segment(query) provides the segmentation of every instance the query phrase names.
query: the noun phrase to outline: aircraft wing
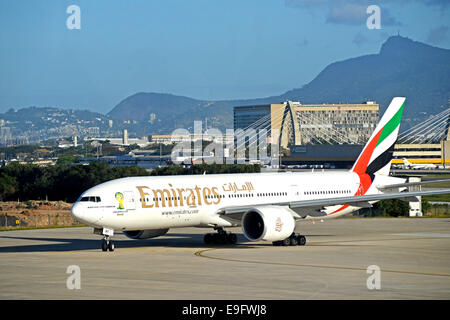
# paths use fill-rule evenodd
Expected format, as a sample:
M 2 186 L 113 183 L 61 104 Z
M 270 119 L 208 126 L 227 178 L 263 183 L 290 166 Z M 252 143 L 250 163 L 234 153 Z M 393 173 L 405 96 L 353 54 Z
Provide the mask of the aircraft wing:
M 450 194 L 450 189 L 436 189 L 436 190 L 405 192 L 390 193 L 367 195 L 346 197 L 336 198 L 330 198 L 315 200 L 309 200 L 293 202 L 289 203 L 290 208 L 296 208 L 314 206 L 327 206 L 348 204 L 351 205 L 356 203 L 385 200 L 388 199 L 393 199 L 410 198 L 419 196 L 439 194 Z
M 450 179 L 441 179 L 437 180 L 428 180 L 417 182 L 402 183 L 398 184 L 386 185 L 377 186 L 376 185 L 377 189 L 382 190 L 394 188 L 398 188 L 414 186 L 430 184 L 443 183 L 447 182 L 450 183 Z
M 315 209 L 338 205 L 353 205 L 359 207 L 365 207 L 370 206 L 370 201 L 377 201 L 389 199 L 402 199 L 410 201 L 415 199 L 419 196 L 439 194 L 450 194 L 450 189 L 435 189 L 437 190 L 420 191 L 408 192 L 386 193 L 357 196 L 327 198 L 323 199 L 307 200 L 288 202 L 283 202 L 257 205 L 260 206 L 268 205 L 281 206 L 286 206 L 293 209 L 301 208 L 310 209 Z M 241 219 L 242 215 L 248 211 L 253 209 L 256 206 L 235 206 L 231 207 L 227 207 L 220 209 L 218 213 L 233 219 Z M 301 216 L 293 212 L 294 218 L 301 218 Z

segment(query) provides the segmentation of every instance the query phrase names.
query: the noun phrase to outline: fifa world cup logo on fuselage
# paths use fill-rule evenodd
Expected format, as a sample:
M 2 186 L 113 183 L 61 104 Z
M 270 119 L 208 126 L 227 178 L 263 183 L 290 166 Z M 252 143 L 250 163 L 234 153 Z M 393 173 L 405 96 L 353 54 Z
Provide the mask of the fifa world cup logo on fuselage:
M 119 202 L 119 207 L 116 209 L 120 209 L 123 210 L 124 208 L 123 203 L 124 199 L 124 195 L 120 192 L 116 192 L 115 195 L 116 200 Z

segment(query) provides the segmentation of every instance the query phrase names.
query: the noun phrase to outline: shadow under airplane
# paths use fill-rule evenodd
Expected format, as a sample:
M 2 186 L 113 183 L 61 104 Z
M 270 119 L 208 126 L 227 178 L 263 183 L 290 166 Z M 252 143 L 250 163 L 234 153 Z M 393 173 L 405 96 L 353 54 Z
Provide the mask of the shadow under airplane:
M 209 248 L 225 248 L 230 247 L 242 249 L 247 248 L 254 248 L 254 244 L 246 243 L 247 239 L 242 235 L 238 235 L 238 244 L 234 245 L 206 245 L 203 241 L 203 234 L 185 234 L 171 233 L 159 238 L 144 240 L 122 239 L 113 239 L 116 250 L 121 248 L 158 247 L 189 248 L 197 249 L 202 247 Z M 0 246 L 0 253 L 36 252 L 57 252 L 70 251 L 93 250 L 101 250 L 101 236 L 97 239 L 56 238 L 32 237 L 0 235 L 0 238 L 9 239 L 27 240 L 37 242 L 45 241 L 50 243 L 45 243 L 11 246 Z

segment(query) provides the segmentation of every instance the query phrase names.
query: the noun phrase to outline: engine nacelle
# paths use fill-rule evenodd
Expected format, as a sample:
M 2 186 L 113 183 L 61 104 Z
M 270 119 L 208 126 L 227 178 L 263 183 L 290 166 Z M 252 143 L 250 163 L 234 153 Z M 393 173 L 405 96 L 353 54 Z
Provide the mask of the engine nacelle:
M 264 240 L 267 241 L 279 241 L 288 238 L 293 232 L 295 228 L 295 221 L 291 213 L 289 208 L 278 206 L 258 206 L 245 213 L 242 219 L 242 230 L 247 239 L 254 241 Z
M 127 231 L 123 231 L 123 232 L 128 238 L 135 239 L 146 239 L 161 236 L 167 233 L 169 229 L 150 229 L 148 230 L 143 230 Z

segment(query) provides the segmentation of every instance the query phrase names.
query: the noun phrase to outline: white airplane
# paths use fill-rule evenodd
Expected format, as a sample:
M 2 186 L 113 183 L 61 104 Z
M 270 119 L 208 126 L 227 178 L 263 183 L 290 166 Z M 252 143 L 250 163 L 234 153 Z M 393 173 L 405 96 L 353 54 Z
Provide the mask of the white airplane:
M 131 239 L 146 239 L 164 235 L 170 228 L 189 227 L 213 228 L 219 232 L 206 234 L 204 238 L 204 243 L 236 243 L 236 234 L 225 232 L 223 228 L 241 226 L 244 236 L 251 241 L 265 240 L 277 245 L 305 245 L 307 238 L 294 232 L 296 220 L 335 218 L 366 207 L 379 200 L 398 198 L 409 198 L 421 195 L 450 193 L 450 189 L 424 191 L 404 192 L 407 187 L 418 183 L 405 183 L 406 179 L 391 177 L 389 173 L 393 149 L 398 133 L 405 101 L 404 97 L 396 97 L 392 101 L 351 170 L 337 172 L 299 172 L 177 176 L 143 177 L 133 177 L 117 179 L 100 184 L 88 190 L 81 195 L 71 209 L 72 216 L 80 222 L 94 227 L 94 233 L 103 235 L 102 251 L 115 250 L 111 237 L 115 231 L 121 231 Z
M 436 169 L 437 167 L 436 165 L 432 164 L 416 164 L 409 162 L 406 158 L 402 158 L 402 160 L 404 164 L 404 168 L 407 169 Z

